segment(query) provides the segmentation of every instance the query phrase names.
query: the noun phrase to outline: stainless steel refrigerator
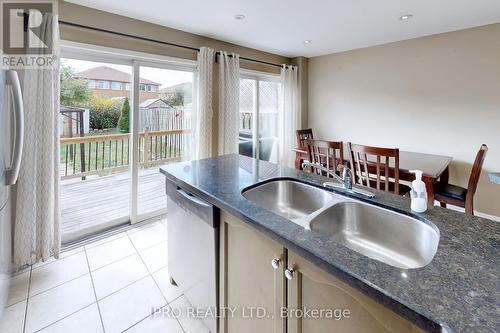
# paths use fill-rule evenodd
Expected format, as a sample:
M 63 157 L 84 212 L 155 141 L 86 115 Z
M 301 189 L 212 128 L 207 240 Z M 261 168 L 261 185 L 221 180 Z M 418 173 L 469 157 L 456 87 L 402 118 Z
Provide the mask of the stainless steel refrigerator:
M 11 190 L 11 186 L 17 182 L 21 160 L 23 147 L 24 125 L 24 119 L 22 97 L 21 89 L 18 76 L 15 71 L 7 70 L 0 70 L 0 319 L 7 300 L 9 283 L 8 277 L 11 266 L 12 248 L 12 239 Z

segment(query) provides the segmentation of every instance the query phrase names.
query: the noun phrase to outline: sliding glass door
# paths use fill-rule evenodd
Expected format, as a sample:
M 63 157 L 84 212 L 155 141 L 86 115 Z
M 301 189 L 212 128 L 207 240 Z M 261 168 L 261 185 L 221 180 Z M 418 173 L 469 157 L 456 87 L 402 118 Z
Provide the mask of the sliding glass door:
M 139 142 L 137 208 L 137 220 L 139 220 L 166 212 L 166 198 L 164 182 L 164 176 L 159 173 L 159 166 L 169 163 L 190 159 L 191 135 L 192 125 L 191 121 L 193 112 L 193 85 L 194 75 L 193 71 L 173 69 L 153 64 L 139 66 L 139 76 L 142 81 L 139 85 L 140 95 L 138 107 L 138 131 L 137 135 Z
M 131 137 L 128 130 L 130 123 L 124 112 L 131 98 L 131 91 L 124 86 L 130 79 L 132 71 L 131 66 L 110 61 L 88 61 L 72 58 L 66 58 L 61 60 L 60 77 L 60 110 L 59 119 L 60 141 L 60 162 L 59 166 L 61 181 L 60 189 L 61 211 L 61 226 L 63 242 L 75 241 L 83 236 L 127 222 L 129 218 L 130 187 L 130 147 Z
M 248 156 L 271 162 L 277 163 L 279 154 L 279 122 L 280 102 L 281 84 L 278 76 L 274 76 L 261 73 L 255 73 L 245 72 L 241 74 L 240 83 L 240 102 L 239 133 L 239 153 Z
M 160 165 L 190 159 L 191 136 L 192 130 L 191 121 L 194 105 L 193 86 L 195 78 L 195 68 L 193 63 L 175 63 L 168 59 L 159 59 L 153 56 L 132 54 L 101 50 L 63 47 L 63 59 L 61 67 L 60 161 L 62 225 L 63 243 L 68 243 L 122 224 L 134 223 L 158 216 L 166 213 L 165 179 L 159 172 Z

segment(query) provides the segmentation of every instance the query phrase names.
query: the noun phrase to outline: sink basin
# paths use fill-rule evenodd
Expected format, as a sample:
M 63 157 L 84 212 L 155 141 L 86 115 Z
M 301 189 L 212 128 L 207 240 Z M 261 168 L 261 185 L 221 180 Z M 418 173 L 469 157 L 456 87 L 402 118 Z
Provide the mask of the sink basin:
M 259 205 L 306 228 L 329 237 L 335 241 L 363 255 L 399 268 L 407 269 L 424 267 L 431 262 L 437 250 L 439 239 L 439 229 L 432 224 L 428 224 L 415 218 L 373 205 L 365 203 L 306 184 L 297 181 L 277 179 L 256 186 L 241 193 L 246 199 Z
M 431 262 L 437 250 L 439 239 L 439 230 L 435 227 L 411 217 L 372 205 L 356 202 L 345 201 L 333 205 L 310 220 L 310 228 L 314 231 L 330 237 L 334 240 L 359 253 L 390 265 L 404 269 L 419 268 L 424 266 Z
M 303 218 L 324 207 L 331 204 L 334 196 L 329 192 L 309 185 L 294 181 L 288 180 L 274 180 L 252 188 L 241 193 L 246 199 L 255 203 L 279 215 L 291 220 Z

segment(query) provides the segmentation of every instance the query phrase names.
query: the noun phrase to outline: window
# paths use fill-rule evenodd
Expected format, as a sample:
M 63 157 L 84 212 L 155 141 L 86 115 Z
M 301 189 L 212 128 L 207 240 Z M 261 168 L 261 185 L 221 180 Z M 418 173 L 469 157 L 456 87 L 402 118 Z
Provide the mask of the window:
M 140 91 L 142 92 L 146 91 L 146 85 L 142 83 L 140 85 Z
M 96 87 L 96 81 L 94 80 L 88 80 L 88 88 L 91 89 L 95 89 Z
M 122 90 L 122 83 L 120 82 L 113 81 L 111 84 L 111 89 L 114 90 Z
M 109 89 L 110 85 L 110 82 L 108 81 L 102 80 L 98 80 L 97 83 L 97 88 L 100 89 Z
M 130 91 L 131 89 L 131 84 L 130 83 L 126 83 L 125 86 L 126 91 Z
M 153 85 L 147 85 L 147 91 L 150 92 L 157 92 L 157 86 Z
M 281 84 L 278 77 L 267 75 L 251 75 L 242 74 L 240 81 L 240 95 L 239 150 L 240 154 L 273 162 L 278 162 L 279 134 L 279 121 Z

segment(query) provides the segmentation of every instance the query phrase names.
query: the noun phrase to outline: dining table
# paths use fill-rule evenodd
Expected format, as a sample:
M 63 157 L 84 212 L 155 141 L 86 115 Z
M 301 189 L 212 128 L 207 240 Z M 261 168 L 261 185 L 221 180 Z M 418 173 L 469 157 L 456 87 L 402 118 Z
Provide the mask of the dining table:
M 409 171 L 412 170 L 421 170 L 423 173 L 422 179 L 426 185 L 426 187 L 428 198 L 428 204 L 433 207 L 434 203 L 436 185 L 438 181 L 443 184 L 447 184 L 449 180 L 449 166 L 452 160 L 452 157 L 440 155 L 400 150 L 399 155 L 399 179 L 405 181 L 411 181 L 415 180 L 415 175 Z M 295 161 L 295 168 L 301 170 L 302 170 L 302 163 L 310 158 L 306 147 L 294 148 L 296 154 Z M 348 147 L 345 143 L 344 150 L 344 162 L 349 164 L 350 160 L 345 157 L 348 155 Z M 389 168 L 393 170 L 394 168 L 394 159 L 390 159 L 389 164 Z

